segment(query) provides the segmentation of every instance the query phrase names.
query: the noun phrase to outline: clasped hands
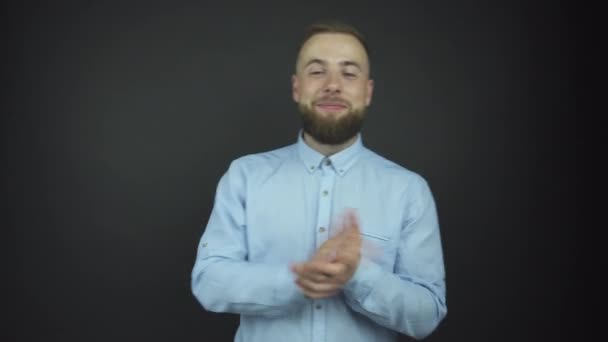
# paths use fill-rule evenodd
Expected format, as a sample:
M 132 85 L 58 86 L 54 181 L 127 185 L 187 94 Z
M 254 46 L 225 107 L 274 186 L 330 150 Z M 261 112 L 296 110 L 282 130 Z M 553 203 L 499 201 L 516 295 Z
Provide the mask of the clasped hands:
M 361 239 L 358 219 L 354 210 L 349 210 L 345 214 L 341 224 L 342 226 L 337 234 L 323 243 L 309 261 L 291 265 L 291 270 L 296 274 L 296 283 L 304 294 L 309 298 L 318 299 L 332 296 L 339 292 L 346 283 L 353 275 L 357 269 L 361 258 Z

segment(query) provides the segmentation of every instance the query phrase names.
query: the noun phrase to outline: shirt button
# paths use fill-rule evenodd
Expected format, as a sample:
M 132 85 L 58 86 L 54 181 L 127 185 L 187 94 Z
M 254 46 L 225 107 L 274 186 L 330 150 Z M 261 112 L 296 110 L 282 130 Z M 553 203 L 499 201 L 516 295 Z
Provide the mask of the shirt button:
M 314 164 L 313 166 L 310 166 L 311 171 L 312 170 L 316 169 L 315 168 Z
M 205 241 L 202 245 L 202 247 L 207 247 L 208 243 L 206 242 Z
M 320 309 L 322 308 L 321 304 L 318 304 L 314 307 L 319 310 Z
M 322 193 L 323 196 L 327 196 L 328 195 L 328 191 L 326 190 L 325 189 Z
M 320 234 L 321 233 L 325 232 L 325 228 L 324 227 L 320 227 L 319 230 Z
M 328 159 L 325 161 L 325 165 L 327 166 L 331 165 L 331 161 L 332 160 Z

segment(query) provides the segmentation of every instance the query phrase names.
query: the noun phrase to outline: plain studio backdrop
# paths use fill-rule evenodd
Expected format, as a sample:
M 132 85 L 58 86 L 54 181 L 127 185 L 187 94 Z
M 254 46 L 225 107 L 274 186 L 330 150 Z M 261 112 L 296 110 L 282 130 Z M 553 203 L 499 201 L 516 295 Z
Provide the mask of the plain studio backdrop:
M 372 75 L 377 85 L 363 132 L 364 143 L 380 154 L 426 177 L 437 200 L 446 263 L 448 316 L 427 341 L 566 341 L 575 335 L 579 314 L 574 296 L 581 249 L 575 221 L 579 213 L 577 198 L 576 149 L 580 141 L 574 109 L 573 80 L 574 41 L 571 9 L 554 2 L 470 1 L 244 2 L 100 1 L 3 2 L 3 49 L 2 166 L 3 228 L 7 233 L 3 289 L 6 296 L 3 341 L 231 341 L 238 323 L 237 315 L 206 313 L 190 293 L 190 275 L 198 242 L 211 211 L 217 182 L 233 159 L 246 154 L 271 150 L 295 142 L 300 123 L 296 107 L 291 98 L 290 80 L 303 28 L 317 19 L 336 18 L 352 23 L 366 34 L 371 46 Z

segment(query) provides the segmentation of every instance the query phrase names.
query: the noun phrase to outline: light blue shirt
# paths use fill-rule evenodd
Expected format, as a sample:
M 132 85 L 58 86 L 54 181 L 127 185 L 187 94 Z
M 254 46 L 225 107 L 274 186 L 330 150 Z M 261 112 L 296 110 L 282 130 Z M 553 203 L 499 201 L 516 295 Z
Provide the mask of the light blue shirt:
M 234 160 L 219 182 L 212 212 L 199 244 L 196 260 L 191 275 L 191 290 L 205 310 L 240 314 L 240 323 L 234 341 L 251 342 L 270 342 L 275 341 L 304 342 L 328 341 L 369 342 L 396 341 L 398 332 L 417 338 L 427 337 L 447 314 L 444 263 L 435 202 L 426 181 L 419 175 L 383 158 L 365 147 L 359 135 L 355 143 L 339 153 L 326 157 L 309 147 L 300 134 L 296 144 L 268 152 L 245 156 Z M 305 297 L 295 283 L 295 276 L 289 269 L 290 263 L 307 261 L 332 234 L 338 216 L 345 208 L 355 208 L 358 213 L 361 233 L 366 250 L 357 270 L 338 295 L 316 301 Z

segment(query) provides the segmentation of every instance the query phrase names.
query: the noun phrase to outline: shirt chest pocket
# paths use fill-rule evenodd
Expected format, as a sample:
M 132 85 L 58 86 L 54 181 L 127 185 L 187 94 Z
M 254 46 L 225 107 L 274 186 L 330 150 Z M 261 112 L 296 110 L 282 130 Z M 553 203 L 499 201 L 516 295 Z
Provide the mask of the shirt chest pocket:
M 362 239 L 361 255 L 362 257 L 374 262 L 387 270 L 391 270 L 393 269 L 396 257 L 396 240 L 384 234 L 377 232 L 367 230 L 360 232 Z

